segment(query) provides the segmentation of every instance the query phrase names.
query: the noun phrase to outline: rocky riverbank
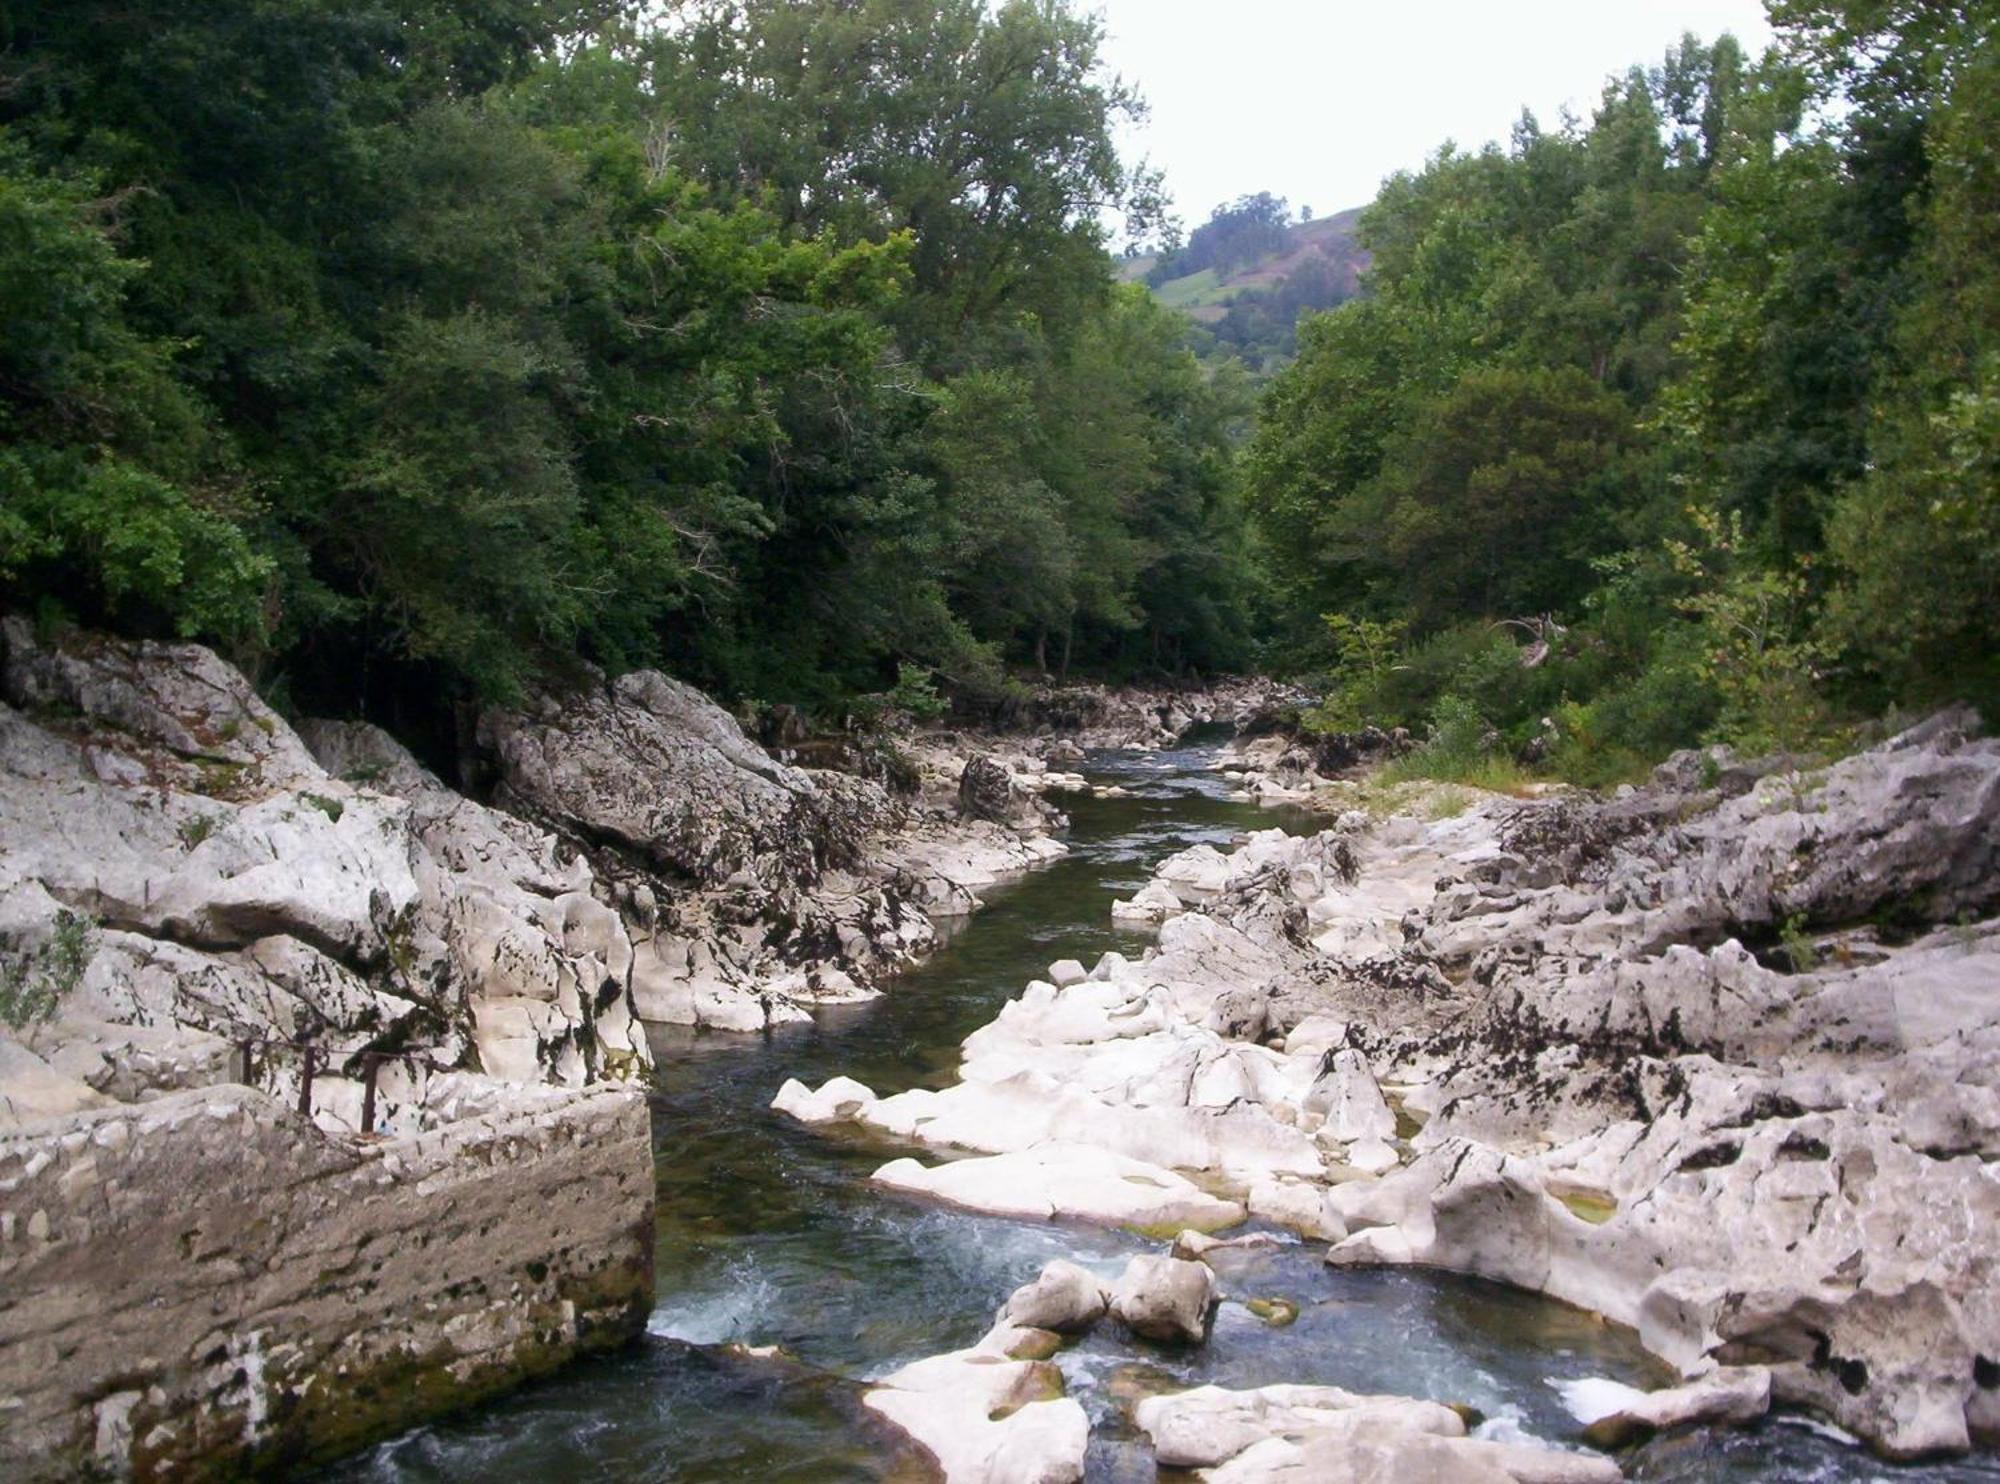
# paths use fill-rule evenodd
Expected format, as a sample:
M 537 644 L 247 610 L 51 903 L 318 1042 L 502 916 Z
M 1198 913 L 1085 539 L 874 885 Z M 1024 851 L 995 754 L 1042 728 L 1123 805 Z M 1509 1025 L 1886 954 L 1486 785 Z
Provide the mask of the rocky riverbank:
M 641 1020 L 756 1032 L 874 994 L 995 883 L 1061 855 L 1054 798 L 1079 781 L 1023 750 L 935 741 L 911 750 L 904 787 L 778 761 L 698 691 L 648 671 L 482 716 L 476 731 L 482 798 L 459 793 L 377 727 L 279 717 L 240 674 L 201 646 L 43 635 L 14 618 L 0 628 L 0 968 L 23 1023 L 0 1037 L 0 1458 L 15 1477 L 222 1472 L 326 1456 L 640 1333 L 651 1304 L 654 1184 L 643 1092 L 652 1062 Z
M 856 1082 L 783 1088 L 775 1106 L 811 1123 L 854 1123 L 955 1157 L 885 1165 L 879 1182 L 963 1205 L 1167 1230 L 1260 1218 L 1326 1242 L 1337 1265 L 1432 1265 L 1536 1289 L 1628 1325 L 1691 1383 L 1668 1393 L 1576 1391 L 1578 1419 L 1613 1449 L 1683 1421 L 1740 1422 L 1778 1405 L 1822 1416 L 1896 1459 L 1937 1456 L 1992 1442 L 2000 1419 L 2000 1314 L 1994 1304 L 2000 1110 L 1992 1055 L 2000 1029 L 2000 747 L 1950 713 L 1831 766 L 1804 770 L 1717 753 L 1681 755 L 1622 798 L 1484 799 L 1449 819 L 1349 814 L 1315 835 L 1258 834 L 1230 855 L 1203 847 L 1166 861 L 1145 893 L 1160 938 L 1145 956 L 1059 963 L 966 1042 L 957 1085 L 881 1098 Z M 1202 1454 L 1212 1478 L 1301 1478 L 1364 1435 L 1413 1468 L 1450 1430 L 1400 1448 L 1376 1423 L 1330 1422 L 1346 1442 L 1265 1446 L 1236 1428 L 1234 1450 Z M 1237 1395 L 1208 1407 L 1231 1419 L 1353 1404 Z M 1219 1253 L 1191 1232 L 1181 1253 L 1216 1263 Z

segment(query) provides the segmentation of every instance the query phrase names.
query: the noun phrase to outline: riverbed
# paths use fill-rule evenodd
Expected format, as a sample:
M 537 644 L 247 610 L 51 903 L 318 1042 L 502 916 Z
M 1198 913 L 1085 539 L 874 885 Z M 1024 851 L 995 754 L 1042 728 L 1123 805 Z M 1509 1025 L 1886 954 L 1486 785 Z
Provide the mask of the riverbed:
M 1310 817 L 1231 800 L 1208 746 L 1164 752 L 1096 754 L 1084 771 L 1131 797 L 1068 799 L 1070 855 L 1000 892 L 929 961 L 876 1000 L 761 1039 L 655 1030 L 659 1075 L 653 1103 L 659 1196 L 658 1303 L 646 1340 L 615 1356 L 583 1364 L 484 1408 L 393 1440 L 333 1473 L 351 1480 L 870 1480 L 924 1477 L 920 1461 L 858 1407 L 862 1384 L 911 1360 L 975 1342 L 1009 1292 L 1059 1254 L 1115 1276 L 1131 1253 L 1160 1245 L 1129 1233 L 991 1218 L 917 1203 L 870 1188 L 867 1174 L 906 1148 L 810 1131 L 768 1111 L 770 1097 L 788 1076 L 812 1085 L 844 1073 L 883 1093 L 952 1081 L 960 1041 L 1055 959 L 1144 950 L 1145 936 L 1112 927 L 1111 900 L 1134 893 L 1164 856 L 1204 841 L 1225 849 L 1254 828 L 1311 829 Z M 1650 1387 L 1670 1380 L 1630 1333 L 1553 1302 L 1479 1281 L 1419 1272 L 1328 1269 L 1320 1245 L 1288 1240 L 1273 1249 L 1235 1254 L 1217 1265 L 1228 1294 L 1207 1347 L 1175 1353 L 1132 1343 L 1106 1325 L 1059 1357 L 1070 1390 L 1092 1415 L 1091 1479 L 1153 1480 L 1150 1454 L 1123 1423 L 1123 1402 L 1157 1389 L 1292 1381 L 1428 1397 L 1474 1408 L 1489 1433 L 1568 1441 L 1577 1433 L 1555 1384 L 1594 1375 Z M 1810 1481 L 2000 1479 L 1987 1461 L 1892 1470 L 1795 1419 L 1775 1419 L 1750 1434 L 1659 1441 L 1629 1464 L 1634 1478 Z M 1239 1300 L 1283 1297 L 1300 1307 L 1296 1323 L 1271 1329 Z

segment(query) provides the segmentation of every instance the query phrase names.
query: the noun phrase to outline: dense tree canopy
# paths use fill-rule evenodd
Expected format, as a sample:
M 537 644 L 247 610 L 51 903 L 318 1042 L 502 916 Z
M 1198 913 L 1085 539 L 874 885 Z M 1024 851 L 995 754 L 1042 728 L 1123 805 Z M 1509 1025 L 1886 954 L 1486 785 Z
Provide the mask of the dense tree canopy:
M 119 0 L 14 0 L 0 26 L 0 574 L 9 601 L 44 613 L 214 639 L 299 702 L 437 728 L 454 702 L 513 695 L 585 659 L 613 668 L 660 661 L 730 693 L 825 702 L 880 687 L 913 662 L 978 693 L 999 685 L 1008 662 L 1212 667 L 1244 660 L 1243 557 L 1226 441 L 1240 394 L 1196 369 L 1176 319 L 1112 289 L 1106 238 L 1120 212 L 1142 223 L 1159 209 L 1155 182 L 1121 164 L 1111 139 L 1138 100 L 1100 65 L 1097 22 L 1054 0 L 758 0 L 639 8 L 616 0 Z
M 1806 737 L 1838 710 L 1963 696 L 2000 703 L 1994 375 L 2000 205 L 1990 142 L 2000 118 L 1994 6 L 1779 0 L 1779 47 L 1755 64 L 1731 41 L 1683 41 L 1657 66 L 1612 81 L 1592 117 L 1549 133 L 1525 116 L 1508 146 L 1466 155 L 1447 146 L 1419 173 L 1392 179 L 1362 221 L 1373 260 L 1366 299 L 1306 323 L 1299 358 L 1270 388 L 1248 464 L 1247 496 L 1300 653 L 1332 662 L 1345 690 L 1328 715 L 1421 722 L 1432 705 L 1467 703 L 1516 742 L 1546 748 L 1553 725 L 1584 773 L 1712 734 L 1764 744 Z M 1398 664 L 1354 664 L 1354 634 L 1402 637 Z

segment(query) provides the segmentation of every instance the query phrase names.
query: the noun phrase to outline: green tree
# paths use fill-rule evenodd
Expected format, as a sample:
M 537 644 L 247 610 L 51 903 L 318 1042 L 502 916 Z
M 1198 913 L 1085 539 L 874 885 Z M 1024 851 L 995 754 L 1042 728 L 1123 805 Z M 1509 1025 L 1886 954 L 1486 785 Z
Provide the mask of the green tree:
M 895 319 L 912 352 L 933 364 L 963 367 L 966 336 L 1027 317 L 1054 329 L 1072 326 L 1101 302 L 1107 283 L 1105 213 L 1130 209 L 1141 231 L 1160 209 L 1156 179 L 1121 164 L 1115 130 L 1143 113 L 1136 94 L 1101 69 L 1102 22 L 1053 0 L 875 0 L 806 4 L 785 0 L 686 0 L 676 21 L 650 42 L 673 157 L 704 181 L 772 200 L 782 221 L 808 231 L 831 230 L 846 240 L 907 231 L 913 240 L 912 290 Z
M 1471 372 L 1406 429 L 1389 452 L 1379 497 L 1383 511 L 1380 552 L 1405 610 L 1431 628 L 1468 615 L 1495 618 L 1560 610 L 1589 585 L 1591 558 L 1617 546 L 1618 460 L 1632 438 L 1631 418 L 1622 401 L 1576 370 L 1520 371 L 1499 368 Z

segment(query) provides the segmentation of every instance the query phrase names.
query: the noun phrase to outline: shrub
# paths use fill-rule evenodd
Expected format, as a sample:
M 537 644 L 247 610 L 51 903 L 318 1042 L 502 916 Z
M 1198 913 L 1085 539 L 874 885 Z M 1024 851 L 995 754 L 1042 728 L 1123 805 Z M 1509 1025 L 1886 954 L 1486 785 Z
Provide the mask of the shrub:
M 948 708 L 948 702 L 937 692 L 930 670 L 905 663 L 899 664 L 896 684 L 886 695 L 888 705 L 908 713 L 919 722 L 932 721 L 943 715 Z
M 57 912 L 49 941 L 38 949 L 11 954 L 0 960 L 0 1019 L 16 1030 L 51 1019 L 62 1001 L 78 986 L 92 956 L 93 924 L 83 916 L 64 910 Z
M 1477 707 L 1463 697 L 1448 694 L 1434 708 L 1428 740 L 1415 751 L 1383 769 L 1381 779 L 1389 783 L 1420 779 L 1465 785 L 1497 792 L 1517 792 L 1529 782 L 1526 772 L 1510 758 L 1494 752 L 1499 739 Z
M 220 823 L 220 817 L 212 814 L 199 814 L 190 817 L 178 826 L 177 833 L 185 848 L 193 850 L 211 836 Z
M 1598 729 L 1609 742 L 1645 757 L 1660 758 L 1675 750 L 1698 745 L 1716 724 L 1722 709 L 1723 695 L 1706 668 L 1692 633 L 1683 625 L 1664 638 L 1644 670 L 1626 684 L 1612 687 L 1598 697 L 1595 706 Z

